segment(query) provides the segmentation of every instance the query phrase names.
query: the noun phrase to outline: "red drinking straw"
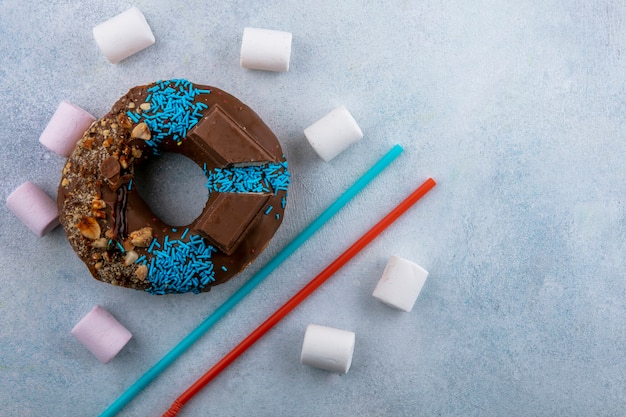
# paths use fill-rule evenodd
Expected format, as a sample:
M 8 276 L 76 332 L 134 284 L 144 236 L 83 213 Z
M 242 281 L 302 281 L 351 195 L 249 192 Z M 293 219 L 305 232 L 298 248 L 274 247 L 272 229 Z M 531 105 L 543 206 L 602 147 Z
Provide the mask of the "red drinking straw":
M 184 406 L 191 399 L 203 388 L 282 319 L 365 247 L 437 184 L 433 179 L 429 178 L 352 245 L 321 272 L 240 343 L 186 390 L 182 395 L 177 398 L 163 417 L 175 417 Z

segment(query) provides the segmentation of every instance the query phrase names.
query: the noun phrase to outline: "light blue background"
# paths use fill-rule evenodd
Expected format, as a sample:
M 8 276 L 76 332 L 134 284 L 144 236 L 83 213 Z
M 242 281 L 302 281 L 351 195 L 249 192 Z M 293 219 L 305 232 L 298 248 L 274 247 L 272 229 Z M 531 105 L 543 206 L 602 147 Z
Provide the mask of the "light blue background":
M 230 295 L 396 142 L 407 149 L 398 161 L 123 411 L 121 416 L 160 416 L 178 395 L 424 179 L 432 175 L 440 184 L 420 203 L 214 381 L 184 409 L 183 416 L 622 416 L 626 407 L 626 337 L 625 224 L 626 1 L 551 0 L 503 1 L 233 1 L 42 1 L 0 0 L 0 196 L 4 200 L 21 182 L 32 180 L 54 198 L 64 160 L 38 144 L 38 138 L 60 101 L 66 99 L 100 117 L 130 86 L 180 76 L 229 91 L 254 108 L 281 139 L 293 176 L 286 217 L 274 240 L 256 263 L 238 277 L 206 294 L 157 297 L 96 282 L 71 250 L 60 227 L 40 240 L 27 230 L 3 203 L 0 207 L 0 416 L 96 416 Z M 92 27 L 134 5 L 144 12 L 158 43 L 117 65 L 109 64 L 94 44 Z M 310 322 L 355 331 L 357 340 L 352 368 L 344 377 L 304 366 L 298 361 L 305 328 Z M 388 259 L 393 253 L 415 261 L 431 273 L 412 313 L 394 311 L 370 296 Z M 238 63 L 242 30 L 246 25 L 293 32 L 291 71 L 282 74 L 243 70 Z M 133 339 L 111 363 L 102 366 L 69 332 L 96 303 L 105 307 L 133 333 Z M 301 131 L 341 103 L 349 108 L 365 133 L 363 140 L 328 164 L 316 157 Z M 190 183 L 162 205 L 174 217 L 191 199 L 192 207 L 202 206 L 202 178 L 176 161 L 160 167 L 170 189 Z

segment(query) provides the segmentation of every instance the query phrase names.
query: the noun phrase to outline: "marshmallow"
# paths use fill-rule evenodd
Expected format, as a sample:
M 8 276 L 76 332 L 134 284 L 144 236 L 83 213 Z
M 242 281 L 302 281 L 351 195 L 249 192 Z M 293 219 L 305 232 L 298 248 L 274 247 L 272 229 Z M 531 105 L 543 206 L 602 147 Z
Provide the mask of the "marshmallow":
M 107 363 L 116 356 L 132 337 L 132 334 L 122 325 L 107 311 L 103 307 L 96 305 L 86 316 L 82 318 L 76 326 L 72 329 L 71 334 L 79 340 L 87 349 L 93 353 L 100 362 Z
M 84 133 L 96 119 L 91 114 L 77 106 L 66 101 L 62 101 L 39 138 L 40 143 L 50 150 L 62 156 L 67 157 L 70 155 L 79 139 L 83 136 Z
M 98 25 L 93 28 L 93 35 L 98 46 L 109 61 L 114 64 L 119 62 L 148 47 L 155 43 L 155 38 L 144 16 L 138 8 L 132 6 L 131 8 L 112 18 Z
M 40 237 L 46 234 L 59 225 L 57 205 L 46 193 L 30 181 L 27 181 L 14 190 L 7 198 L 6 203 L 8 208 L 34 233 Z
M 416 300 L 428 276 L 428 272 L 415 263 L 397 256 L 392 256 L 389 260 L 377 285 L 372 295 L 384 303 L 390 306 L 407 312 L 411 311 Z
M 240 64 L 242 68 L 281 72 L 285 72 L 289 70 L 290 57 L 291 53 L 292 34 L 288 32 L 255 28 L 244 28 L 241 47 Z
M 348 147 L 362 138 L 363 134 L 357 123 L 350 113 L 343 105 L 336 108 L 319 120 L 304 130 L 305 136 L 311 145 L 320 157 L 327 162 L 346 150 Z
M 307 365 L 338 373 L 347 373 L 351 365 L 355 342 L 355 334 L 354 332 L 313 324 L 309 324 L 306 330 L 302 347 L 301 356 L 301 363 Z

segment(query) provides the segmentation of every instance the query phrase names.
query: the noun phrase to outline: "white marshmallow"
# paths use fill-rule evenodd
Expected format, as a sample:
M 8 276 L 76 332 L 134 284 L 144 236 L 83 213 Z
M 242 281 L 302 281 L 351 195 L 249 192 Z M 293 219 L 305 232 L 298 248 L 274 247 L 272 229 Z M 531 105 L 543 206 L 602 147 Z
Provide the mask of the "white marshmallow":
M 42 190 L 30 181 L 27 181 L 14 190 L 7 198 L 6 203 L 8 208 L 35 234 L 40 237 L 46 234 L 59 225 L 58 214 L 56 203 Z
M 384 303 L 390 306 L 407 312 L 411 311 L 418 296 L 428 276 L 428 272 L 418 265 L 408 260 L 394 255 L 390 258 L 376 287 L 372 295 Z
M 93 28 L 93 35 L 98 46 L 109 61 L 115 64 L 148 47 L 155 43 L 155 38 L 144 16 L 138 8 L 133 7 L 120 14 L 98 25 Z
M 79 107 L 66 101 L 62 101 L 39 138 L 40 143 L 50 150 L 62 156 L 67 157 L 70 155 L 78 141 L 82 137 L 84 133 L 96 119 L 91 114 Z
M 301 356 L 301 363 L 307 365 L 338 373 L 347 373 L 351 365 L 355 343 L 355 334 L 354 332 L 313 324 L 309 324 L 306 330 L 302 347 Z
M 109 312 L 97 304 L 86 316 L 82 318 L 76 326 L 72 329 L 71 334 L 75 337 L 103 363 L 107 363 L 115 357 L 131 338 L 132 334 L 112 316 Z
M 255 28 L 244 28 L 240 56 L 240 64 L 242 68 L 281 72 L 285 72 L 289 70 L 290 57 L 291 53 L 292 34 L 288 32 Z
M 322 159 L 327 162 L 334 158 L 363 137 L 363 134 L 357 123 L 348 110 L 343 106 L 339 106 L 310 126 L 304 130 L 305 136 L 313 148 Z

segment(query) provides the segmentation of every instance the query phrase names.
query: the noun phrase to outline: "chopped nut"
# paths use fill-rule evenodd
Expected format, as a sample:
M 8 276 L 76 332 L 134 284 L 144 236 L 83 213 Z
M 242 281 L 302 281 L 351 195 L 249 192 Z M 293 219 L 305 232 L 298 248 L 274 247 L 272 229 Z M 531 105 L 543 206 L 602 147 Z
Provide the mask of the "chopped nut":
M 94 266 L 95 269 L 98 270 L 102 268 L 103 267 L 103 263 L 101 262 L 97 262 Z
M 133 147 L 131 152 L 133 157 L 138 159 L 139 158 L 142 156 L 142 151 L 140 149 L 136 148 Z
M 137 138 L 145 140 L 150 140 L 151 138 L 151 133 L 149 128 L 146 123 L 141 123 L 137 124 L 133 129 L 131 133 L 131 137 L 133 138 Z
M 109 129 L 106 129 L 102 131 L 102 135 L 105 137 L 109 137 L 111 132 L 110 131 Z
M 106 212 L 98 210 L 99 211 L 92 211 L 92 213 L 95 218 L 104 219 L 106 218 Z
M 61 182 L 61 184 L 64 188 L 65 187 L 69 184 L 69 180 L 67 178 L 63 178 Z
M 136 107 L 134 102 L 129 102 L 128 107 L 130 109 L 134 109 Z
M 94 140 L 93 138 L 89 138 L 82 142 L 83 149 L 84 148 L 90 150 L 94 149 L 93 148 L 93 144 Z
M 143 103 L 139 106 L 142 110 L 144 110 L 145 111 L 150 109 L 151 107 L 150 103 L 145 102 Z
M 115 237 L 114 234 L 114 230 L 112 229 L 108 229 L 105 233 L 105 237 L 109 239 L 113 239 Z
M 135 247 L 130 240 L 127 239 L 122 242 L 122 245 L 125 251 L 130 251 L 134 250 Z
M 108 138 L 103 141 L 102 146 L 106 148 L 110 147 L 112 143 L 110 140 L 110 138 Z
M 64 175 L 67 175 L 69 172 L 71 168 L 71 162 L 67 162 L 62 171 L 63 176 Z
M 106 248 L 107 246 L 108 240 L 105 238 L 98 238 L 100 239 L 96 239 L 91 245 L 92 247 L 99 248 Z
M 121 157 L 119 161 L 120 164 L 122 169 L 127 169 L 128 167 L 128 162 L 126 158 L 127 157 Z
M 133 264 L 139 257 L 137 253 L 138 252 L 132 251 L 127 251 L 124 258 L 124 264 L 125 266 L 129 266 Z
M 148 267 L 145 265 L 139 265 L 136 270 L 135 273 L 135 274 L 139 280 L 143 281 L 147 278 L 148 272 Z
M 99 239 L 101 233 L 101 229 L 99 224 L 95 218 L 87 216 L 83 216 L 80 222 L 76 224 L 76 226 L 84 237 L 93 240 Z
M 130 233 L 129 238 L 132 244 L 138 247 L 148 247 L 152 240 L 152 227 L 144 227 L 144 228 L 134 231 Z
M 130 118 L 125 113 L 121 113 L 117 116 L 117 120 L 119 124 L 122 128 L 129 129 L 132 127 L 132 122 Z
M 93 253 L 91 257 L 92 259 L 97 261 L 98 260 L 102 258 L 102 254 L 100 253 L 94 252 L 96 253 Z
M 106 207 L 106 203 L 102 200 L 98 199 L 94 199 L 92 202 L 91 210 L 98 210 L 103 209 Z

